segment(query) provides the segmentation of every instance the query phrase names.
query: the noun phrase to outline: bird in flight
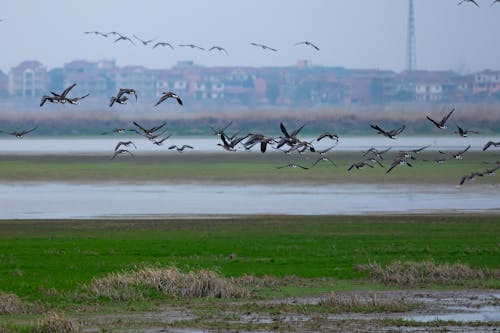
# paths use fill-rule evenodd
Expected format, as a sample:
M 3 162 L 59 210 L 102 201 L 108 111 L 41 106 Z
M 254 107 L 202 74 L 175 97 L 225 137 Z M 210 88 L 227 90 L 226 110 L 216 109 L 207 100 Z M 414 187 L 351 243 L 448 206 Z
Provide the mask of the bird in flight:
M 451 116 L 455 109 L 452 109 L 447 115 L 442 118 L 439 122 L 433 119 L 428 116 L 425 117 L 434 124 L 437 128 L 441 129 L 445 129 L 447 128 L 446 123 L 450 116 Z
M 262 48 L 263 50 L 267 50 L 265 49 L 276 52 L 278 50 L 271 47 L 265 45 L 252 42 L 250 44 L 254 46 Z
M 125 146 L 127 147 L 131 146 L 131 145 L 137 149 L 136 145 L 131 141 L 120 141 L 120 143 L 119 141 L 115 147 L 114 151 L 117 151 L 121 146 Z
M 115 103 L 122 104 L 127 104 L 128 100 L 128 97 L 126 95 L 122 95 L 119 99 L 114 96 L 113 95 L 110 99 L 110 102 L 109 107 L 113 107 L 111 106 Z
M 201 47 L 194 44 L 180 44 L 177 46 L 182 47 L 186 47 L 195 48 L 201 50 L 205 50 L 205 49 Z
M 92 34 L 104 37 L 108 37 L 108 35 L 104 33 L 97 31 L 87 31 L 83 33 L 88 34 Z
M 459 187 L 461 187 L 465 182 L 466 181 L 470 181 L 476 178 L 477 176 L 482 177 L 484 176 L 484 174 L 480 172 L 472 172 L 472 173 L 468 175 L 464 175 L 461 179 L 459 183 L 460 184 L 456 186 Z
M 170 43 L 166 42 L 157 42 L 152 48 L 154 49 L 159 46 L 165 46 L 163 47 L 167 46 L 171 48 L 173 51 L 174 49 L 174 48 Z
M 500 0 L 494 0 L 490 6 L 490 7 L 494 5 L 496 3 L 500 3 Z
M 282 166 L 275 167 L 278 169 L 287 168 L 285 167 L 295 168 L 299 168 L 305 170 L 310 169 L 307 167 L 305 167 L 295 163 L 292 163 Z
M 31 132 L 32 132 L 37 129 L 37 126 L 34 127 L 30 129 L 20 131 L 5 132 L 7 131 L 0 131 L 0 133 L 11 135 L 16 137 L 17 138 L 21 138 L 25 135 Z
M 377 134 L 380 134 L 392 139 L 396 139 L 396 135 L 398 135 L 405 129 L 405 125 L 403 125 L 399 128 L 387 131 L 383 130 L 380 126 L 376 125 L 370 125 L 372 128 L 378 131 Z
M 170 150 L 172 149 L 176 149 L 177 152 L 182 153 L 186 148 L 193 149 L 193 147 L 189 145 L 183 145 L 180 147 L 176 145 L 173 145 L 167 148 Z
M 500 141 L 498 142 L 488 141 L 482 149 L 482 151 L 486 151 L 489 147 L 493 146 L 496 147 L 500 147 Z
M 462 3 L 467 2 L 471 3 L 477 6 L 478 7 L 480 7 L 476 1 L 474 0 L 462 0 L 456 5 L 461 5 Z
M 463 137 L 467 137 L 469 132 L 470 133 L 479 134 L 479 132 L 471 130 L 461 128 L 460 126 L 456 125 L 457 127 L 457 131 L 453 132 Z
M 153 42 L 156 38 L 155 39 L 145 40 L 144 40 L 140 38 L 135 35 L 133 35 L 134 38 L 141 42 L 144 46 L 148 46 L 149 43 Z
M 215 50 L 222 51 L 228 55 L 228 53 L 226 49 L 222 47 L 218 46 L 213 46 L 207 50 L 210 51 Z
M 122 40 L 127 41 L 128 41 L 134 45 L 136 44 L 133 41 L 133 40 L 126 36 L 121 36 L 121 35 L 116 39 L 115 39 L 113 43 L 115 43 Z
M 128 150 L 124 149 L 119 149 L 118 151 L 117 149 L 111 158 L 111 160 L 112 160 L 119 155 L 124 154 L 128 154 L 134 158 L 136 157 Z
M 88 92 L 87 94 L 80 97 L 69 98 L 65 98 L 64 97 L 63 102 L 65 101 L 69 103 L 70 104 L 75 105 L 79 104 L 79 101 L 89 96 L 90 95 Z
M 172 92 L 163 92 L 161 97 L 160 98 L 156 103 L 154 106 L 156 106 L 163 102 L 164 101 L 169 98 L 174 98 L 177 100 L 178 104 L 183 105 L 183 103 L 181 99 L 176 93 Z
M 320 51 L 320 50 L 317 46 L 312 43 L 308 41 L 303 41 L 301 42 L 296 43 L 293 45 L 300 45 L 302 44 L 313 47 L 315 49 L 318 51 Z
M 444 154 L 450 156 L 448 157 L 453 158 L 457 160 L 462 160 L 463 158 L 463 154 L 468 151 L 471 147 L 471 145 L 468 145 L 464 150 L 454 153 L 448 153 L 440 150 L 438 151 L 440 154 Z
M 126 104 L 127 100 L 128 102 L 128 97 L 123 94 L 131 94 L 135 96 L 136 100 L 137 100 L 137 94 L 135 90 L 136 89 L 128 88 L 119 88 L 119 90 L 116 96 L 111 97 L 109 106 L 111 107 L 115 102 L 121 104 Z

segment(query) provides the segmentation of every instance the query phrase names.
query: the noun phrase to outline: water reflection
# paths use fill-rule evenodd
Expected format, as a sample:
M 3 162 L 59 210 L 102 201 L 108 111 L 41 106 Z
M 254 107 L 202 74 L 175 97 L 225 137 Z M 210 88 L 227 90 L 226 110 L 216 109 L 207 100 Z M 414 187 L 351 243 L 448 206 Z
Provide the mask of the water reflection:
M 275 214 L 314 215 L 400 213 L 461 212 L 500 211 L 497 186 L 470 186 L 461 189 L 428 185 L 411 186 L 397 185 L 351 185 L 347 184 L 319 186 L 271 185 L 244 185 L 240 184 L 228 185 L 204 184 L 173 185 L 169 184 L 114 184 L 34 183 L 13 183 L 0 185 L 0 219 L 42 218 L 83 218 L 106 217 L 223 215 Z
M 198 152 L 224 152 L 222 148 L 216 145 L 221 140 L 214 136 L 205 138 L 173 137 L 168 139 L 168 144 L 163 146 L 157 146 L 145 139 L 137 136 L 116 136 L 104 138 L 81 138 L 69 139 L 59 138 L 55 139 L 26 137 L 22 139 L 0 138 L 0 153 L 21 154 L 61 154 L 108 153 L 112 151 L 118 141 L 131 140 L 135 143 L 140 151 L 147 152 L 168 151 L 166 147 L 172 144 L 189 144 Z M 361 151 L 373 146 L 378 148 L 391 147 L 394 151 L 399 150 L 415 149 L 423 146 L 430 145 L 429 150 L 460 150 L 471 144 L 471 150 L 480 150 L 488 140 L 500 141 L 500 137 L 471 137 L 465 138 L 457 137 L 403 137 L 393 140 L 379 136 L 373 137 L 341 137 L 335 150 L 346 151 Z M 325 139 L 318 143 L 314 142 L 315 147 L 322 149 L 332 144 Z M 310 142 L 315 138 L 303 138 Z

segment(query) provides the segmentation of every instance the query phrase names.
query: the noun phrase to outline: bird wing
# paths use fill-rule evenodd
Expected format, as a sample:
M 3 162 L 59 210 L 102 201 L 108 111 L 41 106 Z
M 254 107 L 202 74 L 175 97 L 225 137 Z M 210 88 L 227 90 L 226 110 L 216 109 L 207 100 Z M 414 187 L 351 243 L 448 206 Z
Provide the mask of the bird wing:
M 398 165 L 399 165 L 399 161 L 395 161 L 391 164 L 390 168 L 386 171 L 386 175 L 387 174 L 392 170 Z
M 294 137 L 300 132 L 305 125 L 304 123 L 303 125 L 296 129 L 291 133 L 291 136 Z
M 26 130 L 25 130 L 19 133 L 20 136 L 21 134 L 21 136 L 29 133 L 37 129 L 38 126 L 36 126 L 30 129 Z
M 442 119 L 441 124 L 442 125 L 444 125 L 447 121 L 454 111 L 456 109 L 453 109 Z
M 74 88 L 76 85 L 76 83 L 74 83 L 68 87 L 62 92 L 60 96 L 61 98 L 65 98 L 67 94 L 68 94 L 70 90 Z
M 371 125 L 370 123 L 370 127 L 371 127 L 376 130 L 383 133 L 386 133 L 386 131 L 385 131 L 377 125 Z
M 482 149 L 482 151 L 486 151 L 490 146 L 494 144 L 494 142 L 490 141 L 488 141 Z
M 428 116 L 426 116 L 427 119 L 433 123 L 436 127 L 440 127 L 440 124 Z
M 461 154 L 462 154 L 469 150 L 471 147 L 471 145 L 469 145 L 462 151 L 458 153 Z
M 156 107 L 158 105 L 164 101 L 168 98 L 170 97 L 168 95 L 164 95 L 162 96 L 161 96 L 154 106 Z
M 280 123 L 280 129 L 285 136 L 286 138 L 290 138 L 290 135 L 286 129 L 285 125 L 281 122 Z

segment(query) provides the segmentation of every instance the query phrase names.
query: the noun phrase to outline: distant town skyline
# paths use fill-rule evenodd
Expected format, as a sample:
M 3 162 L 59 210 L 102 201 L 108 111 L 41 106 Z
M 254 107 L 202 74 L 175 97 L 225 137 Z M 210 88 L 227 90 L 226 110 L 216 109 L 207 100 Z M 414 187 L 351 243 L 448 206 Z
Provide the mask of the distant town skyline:
M 39 60 L 50 70 L 77 59 L 96 61 L 103 59 L 114 59 L 119 66 L 140 65 L 150 68 L 168 68 L 185 59 L 204 66 L 248 66 L 253 67 L 294 65 L 298 59 L 308 59 L 314 65 L 380 69 L 402 71 L 405 67 L 408 8 L 408 1 L 395 0 L 363 1 L 314 0 L 306 3 L 296 0 L 286 2 L 261 0 L 229 2 L 222 0 L 203 1 L 199 0 L 188 0 L 180 2 L 162 1 L 146 1 L 140 4 L 129 0 L 105 1 L 88 0 L 84 4 L 59 0 L 39 1 L 26 0 L 5 2 L 0 13 L 0 40 L 4 51 L 0 60 L 0 69 L 6 73 L 24 60 Z M 495 32 L 500 30 L 500 5 L 490 7 L 490 1 L 479 0 L 480 8 L 466 4 L 458 6 L 456 0 L 415 0 L 417 70 L 453 70 L 461 73 L 500 68 L 500 36 Z M 106 32 L 117 31 L 132 38 L 133 34 L 140 38 L 171 43 L 176 48 L 144 46 L 134 38 L 135 45 L 126 41 L 112 43 L 114 39 L 83 33 L 92 30 Z M 207 48 L 217 45 L 227 49 L 228 54 L 218 51 L 207 52 L 178 46 L 191 43 Z M 276 48 L 277 52 L 268 51 L 252 46 L 250 42 L 266 44 Z M 320 52 L 306 45 L 293 45 L 306 40 L 316 43 Z

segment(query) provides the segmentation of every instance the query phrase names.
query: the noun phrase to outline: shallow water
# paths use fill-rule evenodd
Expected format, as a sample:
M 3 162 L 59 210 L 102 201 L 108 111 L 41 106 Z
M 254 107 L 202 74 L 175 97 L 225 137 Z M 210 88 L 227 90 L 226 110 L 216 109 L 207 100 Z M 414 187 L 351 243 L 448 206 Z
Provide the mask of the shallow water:
M 0 185 L 0 219 L 92 218 L 101 217 L 123 218 L 132 217 L 160 217 L 212 215 L 245 215 L 268 214 L 311 215 L 340 215 L 402 213 L 471 212 L 500 212 L 499 190 L 498 186 L 469 186 L 459 189 L 454 187 L 429 185 L 352 185 L 348 184 L 317 186 L 296 185 L 200 184 L 177 185 L 167 184 L 120 184 L 114 183 L 94 184 L 54 183 L 41 182 L 37 183 L 9 183 Z
M 187 144 L 193 146 L 196 152 L 225 152 L 218 144 L 221 140 L 216 137 L 197 138 L 185 137 L 172 137 L 166 140 L 164 145 L 158 147 L 142 137 L 128 135 L 124 136 L 118 135 L 110 136 L 103 138 L 45 138 L 27 137 L 20 139 L 0 137 L 0 153 L 17 154 L 76 154 L 109 153 L 113 150 L 118 141 L 124 141 L 131 140 L 137 145 L 138 151 L 147 152 L 170 151 L 168 152 L 176 153 L 167 149 L 170 145 L 180 145 Z M 403 137 L 393 140 L 379 136 L 372 137 L 349 137 L 341 138 L 334 150 L 347 151 L 359 151 L 374 147 L 381 149 L 389 146 L 394 150 L 414 149 L 429 145 L 429 150 L 462 150 L 470 144 L 472 150 L 480 150 L 489 140 L 500 141 L 500 137 L 470 137 L 466 138 L 445 136 L 423 137 Z M 333 144 L 332 140 L 324 139 L 321 142 L 312 142 L 316 148 L 323 149 Z M 315 138 L 304 138 L 306 140 L 311 141 Z

